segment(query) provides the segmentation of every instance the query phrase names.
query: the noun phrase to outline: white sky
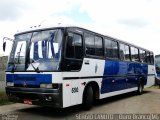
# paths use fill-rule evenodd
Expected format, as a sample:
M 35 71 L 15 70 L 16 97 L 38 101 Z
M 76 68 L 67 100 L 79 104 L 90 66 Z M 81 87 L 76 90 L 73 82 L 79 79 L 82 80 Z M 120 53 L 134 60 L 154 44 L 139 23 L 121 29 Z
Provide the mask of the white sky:
M 13 38 L 14 34 L 19 30 L 33 26 L 38 25 L 41 23 L 45 25 L 62 23 L 67 24 L 76 24 L 88 28 L 97 32 L 101 33 L 129 42 L 147 49 L 152 51 L 156 54 L 160 54 L 160 45 L 158 44 L 160 39 L 160 0 L 1 0 L 0 3 L 0 54 L 7 54 L 10 52 L 11 44 L 7 44 L 7 49 L 6 53 L 3 53 L 2 48 L 3 37 L 8 37 Z

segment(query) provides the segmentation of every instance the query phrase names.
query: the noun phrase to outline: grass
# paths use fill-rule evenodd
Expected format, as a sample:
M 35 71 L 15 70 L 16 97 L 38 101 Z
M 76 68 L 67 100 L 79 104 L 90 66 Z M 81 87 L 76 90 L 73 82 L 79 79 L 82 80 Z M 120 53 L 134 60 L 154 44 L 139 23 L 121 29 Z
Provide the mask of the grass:
M 5 70 L 0 70 L 0 81 L 4 81 L 5 79 Z
M 148 88 L 160 89 L 159 85 L 154 85 Z
M 0 90 L 0 106 L 3 105 L 11 104 L 12 102 L 9 101 L 7 96 L 4 90 Z

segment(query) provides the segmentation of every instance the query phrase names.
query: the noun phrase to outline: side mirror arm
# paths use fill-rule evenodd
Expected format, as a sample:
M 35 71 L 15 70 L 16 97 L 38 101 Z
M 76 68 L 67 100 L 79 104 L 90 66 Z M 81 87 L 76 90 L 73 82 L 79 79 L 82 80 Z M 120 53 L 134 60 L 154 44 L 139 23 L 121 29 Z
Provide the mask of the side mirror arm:
M 13 43 L 13 39 L 7 37 L 3 37 L 3 50 L 5 53 L 6 45 L 6 41 L 12 41 Z

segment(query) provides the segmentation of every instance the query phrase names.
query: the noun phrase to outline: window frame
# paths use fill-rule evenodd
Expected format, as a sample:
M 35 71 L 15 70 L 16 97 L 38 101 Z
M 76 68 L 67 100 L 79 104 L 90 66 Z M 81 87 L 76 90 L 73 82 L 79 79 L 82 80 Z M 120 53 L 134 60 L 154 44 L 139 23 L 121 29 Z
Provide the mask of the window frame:
M 68 60 L 66 61 L 70 60 L 73 61 L 77 61 L 81 62 L 81 65 L 79 69 L 75 70 L 74 69 L 66 70 L 65 66 L 64 68 L 63 66 L 62 69 L 62 71 L 67 72 L 65 71 L 78 72 L 82 69 L 82 64 L 84 57 L 84 43 L 83 32 L 82 34 L 78 32 L 77 33 L 75 29 L 71 29 L 70 31 L 70 29 L 66 29 L 65 34 L 64 41 L 64 45 L 63 52 L 64 50 L 63 54 L 63 58 L 61 59 L 63 59 L 62 64 L 62 66 L 65 64 L 63 63 L 67 63 L 64 61 Z M 83 55 L 82 59 L 70 58 L 69 59 L 66 55 L 67 43 L 68 39 L 67 41 L 68 36 L 67 38 L 68 34 L 69 33 L 76 34 L 80 36 L 81 36 L 82 44 L 82 52 L 83 50 L 82 57 Z M 74 55 L 75 53 L 75 48 L 74 50 Z
M 105 59 L 111 59 L 116 60 L 120 60 L 119 47 L 119 42 L 114 39 L 106 37 L 104 37 L 104 47 Z M 111 41 L 112 42 L 116 42 L 117 44 L 117 58 L 109 57 L 106 55 L 106 39 Z
M 93 36 L 94 40 L 93 39 L 94 43 L 94 53 L 95 51 L 95 39 L 94 34 L 89 32 L 85 32 L 84 35 L 84 40 L 85 48 L 84 46 L 85 50 L 84 48 L 85 54 L 85 56 L 90 57 L 94 57 L 92 58 L 97 57 L 95 55 L 91 55 L 86 53 L 86 47 L 87 49 L 86 44 L 86 34 L 91 35 L 89 36 Z
M 143 49 L 139 49 L 139 53 L 140 63 L 147 64 L 149 63 L 146 61 L 146 58 L 145 59 L 144 63 L 143 61 L 142 63 L 141 55 L 141 51 L 144 51 L 145 53 L 145 58 L 146 56 L 146 53 L 147 51 Z
M 139 48 L 132 46 L 130 46 L 130 51 L 131 59 L 132 62 L 136 62 L 140 63 Z M 135 49 L 139 50 L 138 51 L 138 60 L 137 61 L 133 60 L 132 55 L 136 55 L 134 54 L 132 54 L 132 50 L 131 49 L 134 48 L 134 52 L 135 54 Z
M 122 61 L 131 62 L 142 63 L 141 61 L 140 54 L 140 50 L 144 50 L 146 53 L 149 52 L 149 57 L 152 57 L 150 55 L 151 52 L 154 56 L 154 53 L 151 51 L 149 51 L 140 47 L 138 47 L 136 46 L 123 41 L 121 41 L 117 39 L 107 36 L 96 33 L 92 31 L 77 27 L 70 28 L 70 27 L 65 30 L 68 32 L 69 32 L 80 35 L 82 39 L 83 56 L 83 57 L 97 59 L 104 59 L 102 60 L 110 59 Z M 105 39 L 107 39 L 111 41 L 112 42 L 116 42 L 117 44 L 117 55 L 116 59 L 114 56 L 114 58 L 108 57 L 106 56 L 106 52 Z M 86 44 L 85 42 L 86 34 L 91 35 L 93 35 L 94 39 L 94 45 L 95 53 L 94 55 L 86 54 Z M 102 39 L 103 55 L 104 56 L 98 56 L 97 57 L 96 52 L 95 37 L 100 37 Z M 124 44 L 125 51 L 128 50 L 129 54 L 128 58 L 127 60 L 125 56 L 125 60 L 123 60 L 120 58 L 120 44 Z M 131 49 L 132 47 L 138 50 L 138 56 L 137 54 L 138 58 L 136 61 L 133 61 L 132 56 Z M 73 58 L 68 58 L 65 56 L 66 54 L 66 50 L 64 53 L 64 59 L 75 59 Z M 144 64 L 151 64 L 151 63 L 151 59 L 149 63 L 148 62 L 147 60 L 147 62 L 143 62 L 143 64 Z M 64 49 L 64 51 L 66 48 L 66 43 Z M 80 59 L 76 59 L 74 60 L 78 60 Z M 152 63 L 152 65 L 153 64 L 155 63 Z M 148 58 L 150 59 L 152 58 Z M 154 61 L 154 58 L 153 59 Z
M 131 60 L 131 56 L 130 45 L 120 42 L 119 43 L 119 59 L 122 61 L 130 62 Z M 124 45 L 124 51 L 125 49 L 124 53 L 124 57 L 125 59 L 121 59 L 120 56 L 120 46 L 121 44 Z M 129 59 L 126 59 L 126 46 L 128 47 L 129 53 Z
M 125 61 L 131 62 L 132 61 L 131 58 L 131 54 L 130 45 L 126 44 L 124 45 L 127 46 L 129 51 L 129 60 L 124 59 L 126 60 Z M 126 50 L 126 49 L 125 48 L 125 50 Z
M 102 36 L 96 35 L 94 36 L 94 41 L 96 36 L 97 38 L 101 38 L 102 41 L 102 53 L 103 55 L 102 56 L 97 56 L 97 55 L 94 56 L 99 57 L 99 58 L 104 58 L 104 40 L 103 37 L 101 37 Z M 95 54 L 96 54 L 96 44 L 94 44 L 95 45 Z M 94 42 L 95 42 L 95 41 Z
M 88 32 L 85 31 L 83 37 L 84 35 L 84 49 L 85 57 L 99 59 L 104 59 L 105 55 L 104 46 L 104 37 L 101 35 L 90 32 L 86 31 Z M 86 34 L 91 35 L 94 37 L 94 50 L 95 54 L 93 55 L 87 54 L 86 51 Z M 102 47 L 103 55 L 101 56 L 97 56 L 96 53 L 96 48 L 95 41 L 95 37 L 98 37 L 102 39 Z
M 74 34 L 76 34 L 80 36 L 81 36 L 82 44 L 82 52 L 83 50 L 82 57 L 83 55 L 82 59 L 79 59 L 75 58 L 75 47 L 74 50 L 74 57 L 72 58 L 70 58 L 66 56 L 67 42 L 68 41 L 66 36 L 65 42 L 66 40 L 64 50 L 64 59 L 71 60 L 73 60 L 82 61 L 84 57 L 84 46 L 83 39 L 83 35 L 73 31 L 68 30 L 66 33 L 69 34 L 67 33 L 72 33 L 74 37 Z

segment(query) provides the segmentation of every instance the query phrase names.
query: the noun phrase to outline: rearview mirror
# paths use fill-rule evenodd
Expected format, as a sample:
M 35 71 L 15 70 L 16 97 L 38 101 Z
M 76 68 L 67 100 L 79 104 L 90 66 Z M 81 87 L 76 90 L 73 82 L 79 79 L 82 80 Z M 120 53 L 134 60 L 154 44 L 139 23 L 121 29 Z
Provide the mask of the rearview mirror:
M 6 41 L 12 41 L 13 43 L 13 39 L 7 37 L 3 37 L 3 50 L 5 53 L 6 45 Z
M 6 42 L 3 42 L 3 50 L 5 53 L 6 46 Z

